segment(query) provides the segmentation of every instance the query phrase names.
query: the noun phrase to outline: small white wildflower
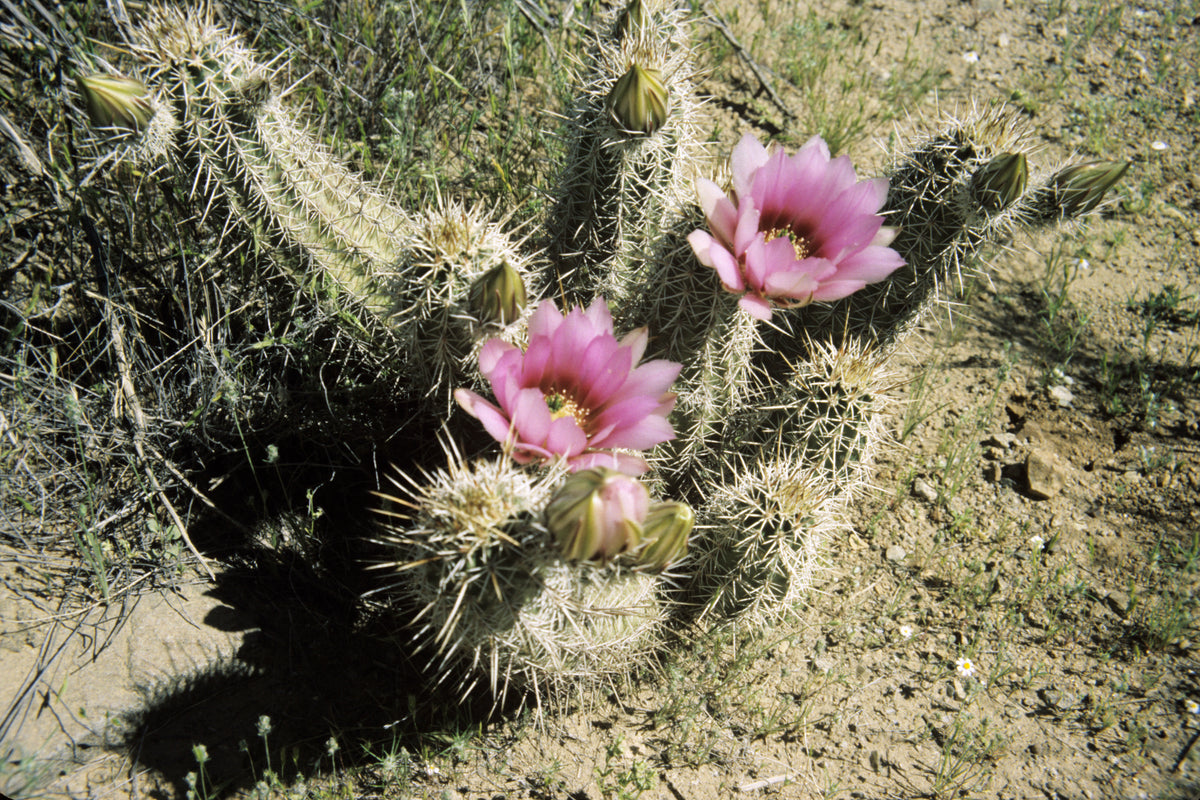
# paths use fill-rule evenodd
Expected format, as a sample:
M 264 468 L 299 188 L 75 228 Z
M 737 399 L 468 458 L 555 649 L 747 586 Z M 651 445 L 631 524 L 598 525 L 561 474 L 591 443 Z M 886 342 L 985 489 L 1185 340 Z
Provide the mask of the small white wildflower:
M 914 629 L 909 625 L 905 624 L 900 626 L 899 633 L 902 638 L 906 640 L 911 638 L 914 633 Z
M 959 676 L 965 678 L 971 677 L 975 674 L 976 670 L 975 666 L 969 658 L 961 658 L 956 660 L 956 670 Z
M 979 54 L 975 51 L 968 51 L 962 55 L 962 59 L 966 62 L 972 64 L 977 63 L 980 59 Z
M 1189 698 L 1184 702 L 1185 710 L 1189 713 L 1195 715 L 1200 713 L 1200 704 L 1194 699 Z
M 1036 552 L 1044 550 L 1045 542 L 1043 537 L 1039 535 L 1033 535 L 1029 540 L 1029 544 L 1032 550 Z
M 1161 140 L 1155 140 L 1150 146 L 1153 150 L 1158 151 L 1163 151 L 1168 149 L 1168 144 Z
M 1079 258 L 1077 264 L 1077 268 L 1083 270 L 1090 269 L 1090 262 L 1084 258 Z

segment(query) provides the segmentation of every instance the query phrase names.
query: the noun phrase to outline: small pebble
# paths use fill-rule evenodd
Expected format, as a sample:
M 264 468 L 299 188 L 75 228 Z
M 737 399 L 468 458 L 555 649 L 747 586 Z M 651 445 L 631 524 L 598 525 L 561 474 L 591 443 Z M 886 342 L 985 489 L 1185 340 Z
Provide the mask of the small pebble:
M 937 497 L 937 492 L 925 479 L 917 477 L 914 481 L 912 489 L 914 496 L 932 503 L 936 501 Z

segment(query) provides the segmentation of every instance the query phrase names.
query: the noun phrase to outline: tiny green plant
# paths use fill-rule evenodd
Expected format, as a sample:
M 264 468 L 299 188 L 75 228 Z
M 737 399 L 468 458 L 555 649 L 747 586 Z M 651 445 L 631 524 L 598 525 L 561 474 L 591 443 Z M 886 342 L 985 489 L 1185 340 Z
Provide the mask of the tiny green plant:
M 595 775 L 602 797 L 606 800 L 637 800 L 646 792 L 655 790 L 657 786 L 657 776 L 644 760 L 636 759 L 626 768 L 622 768 L 625 758 L 623 754 L 622 741 L 620 739 L 605 746 L 604 765 L 596 767 Z
M 1075 353 L 1076 347 L 1087 328 L 1088 316 L 1075 307 L 1070 298 L 1071 287 L 1083 271 L 1091 266 L 1080 250 L 1068 250 L 1066 243 L 1061 243 L 1052 248 L 1046 260 L 1046 266 L 1039 289 L 1042 301 L 1042 310 L 1040 316 L 1041 340 L 1046 353 L 1046 361 L 1052 368 L 1066 366 Z

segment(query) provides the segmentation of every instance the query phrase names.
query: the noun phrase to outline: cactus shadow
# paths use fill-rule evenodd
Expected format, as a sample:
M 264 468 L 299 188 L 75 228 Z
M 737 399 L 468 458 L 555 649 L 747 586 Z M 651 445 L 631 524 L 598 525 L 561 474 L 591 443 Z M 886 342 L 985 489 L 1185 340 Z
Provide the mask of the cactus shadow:
M 485 724 L 492 706 L 484 701 L 463 701 L 435 685 L 412 656 L 401 615 L 366 613 L 356 591 L 336 576 L 321 572 L 303 558 L 282 558 L 271 554 L 222 571 L 208 594 L 223 603 L 208 614 L 202 623 L 222 630 L 245 632 L 240 646 L 232 657 L 140 688 L 143 703 L 125 716 L 123 748 L 140 769 L 150 769 L 169 789 L 156 796 L 185 796 L 190 788 L 188 773 L 199 773 L 195 750 L 202 745 L 207 756 L 203 780 L 210 797 L 231 797 L 264 781 L 294 782 L 380 761 L 384 753 L 425 754 L 442 750 L 448 732 L 476 730 Z
M 417 409 L 408 422 L 380 414 L 369 426 L 346 425 L 341 457 L 309 440 L 307 428 L 290 437 L 274 437 L 271 462 L 227 459 L 195 478 L 196 485 L 220 484 L 207 495 L 213 506 L 196 515 L 189 529 L 197 548 L 223 565 L 206 594 L 222 603 L 201 621 L 204 626 L 243 635 L 234 656 L 139 687 L 142 702 L 122 719 L 122 748 L 140 769 L 150 769 L 167 788 L 159 796 L 185 796 L 189 791 L 188 774 L 200 772 L 193 749 L 202 745 L 207 756 L 203 774 L 209 797 L 230 797 L 274 776 L 284 784 L 374 763 L 401 748 L 414 755 L 441 752 L 449 734 L 476 730 L 512 711 L 494 708 L 490 698 L 461 698 L 429 675 L 422 656 L 414 656 L 407 625 L 416 612 L 405 607 L 366 603 L 362 596 L 386 579 L 368 567 L 388 556 L 378 543 L 377 509 L 383 504 L 372 492 L 389 489 L 381 477 L 390 463 L 407 472 L 438 467 L 446 459 L 437 443 L 415 433 L 428 427 Z M 401 431 L 389 440 L 374 435 L 380 427 Z M 252 440 L 257 452 L 267 453 L 264 440 Z M 268 718 L 270 731 L 262 732 L 262 717 Z

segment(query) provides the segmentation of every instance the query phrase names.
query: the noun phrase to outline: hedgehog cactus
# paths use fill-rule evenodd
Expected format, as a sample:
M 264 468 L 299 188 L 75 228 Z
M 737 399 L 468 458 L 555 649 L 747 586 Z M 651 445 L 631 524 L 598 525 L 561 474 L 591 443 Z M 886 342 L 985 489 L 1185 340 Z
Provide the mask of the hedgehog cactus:
M 464 463 L 454 454 L 447 467 L 420 481 L 392 478 L 400 496 L 386 498 L 414 511 L 403 516 L 389 510 L 383 543 L 395 558 L 377 566 L 396 570 L 386 590 L 416 610 L 417 642 L 428 654 L 436 680 L 451 683 L 466 696 L 483 680 L 498 702 L 512 690 L 535 692 L 539 698 L 552 696 L 568 682 L 588 682 L 625 673 L 658 643 L 658 625 L 664 614 L 658 595 L 659 575 L 621 558 L 598 562 L 565 558 L 542 516 L 564 475 L 560 467 L 535 474 L 519 467 L 507 457 Z
M 782 619 L 806 593 L 819 567 L 824 542 L 841 527 L 845 499 L 832 492 L 830 486 L 808 470 L 799 454 L 782 449 L 775 456 L 742 465 L 728 482 L 717 485 L 709 501 L 698 513 L 707 526 L 706 535 L 697 540 L 689 573 L 692 583 L 690 590 L 700 621 L 718 625 L 733 619 L 754 627 Z
M 1055 223 L 1091 211 L 1125 170 L 1120 164 L 1081 164 L 1043 173 L 1029 166 L 1030 136 L 1012 116 L 995 109 L 952 124 L 901 154 L 887 178 L 862 179 L 816 137 L 792 156 L 744 136 L 725 174 L 699 176 L 701 122 L 685 15 L 666 0 L 634 0 L 595 35 L 566 130 L 569 146 L 547 227 L 549 263 L 541 264 L 485 214 L 449 200 L 421 213 L 402 210 L 318 145 L 276 87 L 276 71 L 258 62 L 238 38 L 195 14 L 155 11 L 133 39 L 148 91 L 116 79 L 85 88 L 97 119 L 163 149 L 173 130 L 205 210 L 218 206 L 250 234 L 336 289 L 362 328 L 386 330 L 416 394 L 457 401 L 504 449 L 499 459 L 464 461 L 451 442 L 449 467 L 397 482 L 408 513 L 389 517 L 382 565 L 395 570 L 382 590 L 414 610 L 416 636 L 441 679 L 466 691 L 483 683 L 499 698 L 512 686 L 539 692 L 623 672 L 658 642 L 669 565 L 683 591 L 670 593 L 710 622 L 769 623 L 803 595 L 819 563 L 822 544 L 866 485 L 888 402 L 890 354 L 931 308 L 954 291 L 981 251 L 1016 229 Z M 551 299 L 525 310 L 542 288 L 560 290 L 562 313 Z
M 1082 164 L 1031 173 L 1026 154 L 1034 150 L 1032 133 L 1022 119 L 1005 107 L 993 107 L 950 122 L 943 130 L 902 150 L 894 160 L 886 209 L 889 224 L 899 232 L 891 245 L 907 262 L 887 281 L 874 284 L 830 308 L 823 322 L 835 338 L 849 335 L 888 349 L 900 342 L 939 304 L 961 288 L 964 279 L 990 247 L 997 245 L 1019 229 L 1031 230 L 1075 218 L 1095 208 L 1128 167 L 1123 163 Z M 805 330 L 816 330 L 815 321 L 802 321 Z
M 147 21 L 133 31 L 134 52 L 153 91 L 143 102 L 156 110 L 134 154 L 143 161 L 170 150 L 183 174 L 196 174 L 189 187 L 209 215 L 217 207 L 229 216 L 223 227 L 244 229 L 266 250 L 281 254 L 280 263 L 303 271 L 302 280 L 351 310 L 345 317 L 382 334 L 382 344 L 402 355 L 400 367 L 412 381 L 414 394 L 428 396 L 448 405 L 452 388 L 475 379 L 474 359 L 482 342 L 500 332 L 515 338 L 520 315 L 484 319 L 475 284 L 502 265 L 521 283 L 520 295 L 533 290 L 532 259 L 483 211 L 447 201 L 419 214 L 409 214 L 391 202 L 388 195 L 348 169 L 316 139 L 279 90 L 279 68 L 262 64 L 239 37 L 214 24 L 207 14 L 166 9 L 150 10 Z M 90 109 L 98 92 L 85 90 Z
M 595 36 L 574 109 L 568 121 L 569 157 L 558 183 L 551 227 L 551 257 L 567 301 L 586 302 L 594 295 L 605 295 L 617 308 L 655 282 L 652 263 L 647 259 L 650 245 L 660 235 L 664 222 L 678 215 L 692 196 L 691 181 L 701 154 L 697 100 L 693 84 L 694 69 L 687 22 L 682 12 L 667 0 L 634 0 Z

